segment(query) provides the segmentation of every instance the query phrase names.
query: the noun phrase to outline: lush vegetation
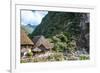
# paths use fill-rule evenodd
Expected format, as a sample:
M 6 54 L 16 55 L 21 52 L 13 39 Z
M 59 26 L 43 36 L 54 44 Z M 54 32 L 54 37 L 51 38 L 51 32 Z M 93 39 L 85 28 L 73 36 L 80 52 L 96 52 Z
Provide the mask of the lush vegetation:
M 26 60 L 21 60 L 22 63 L 29 62 L 40 62 L 51 61 L 55 61 L 72 60 L 85 60 L 89 59 L 89 56 L 86 55 L 89 55 L 89 13 L 80 13 L 64 12 L 53 12 L 49 11 L 48 13 L 43 19 L 40 25 L 36 27 L 34 31 L 28 36 L 32 39 L 35 36 L 39 35 L 43 35 L 46 39 L 50 40 L 48 41 L 54 44 L 54 47 L 52 48 L 52 52 L 56 52 L 55 53 L 50 55 L 51 56 L 45 57 L 41 57 L 43 58 L 37 57 L 30 58 Z M 77 53 L 75 52 L 79 51 L 83 52 L 83 53 L 79 54 L 81 53 Z M 31 57 L 31 55 L 33 54 L 29 53 L 29 57 Z M 84 49 L 86 53 L 85 54 L 83 51 Z M 84 55 L 81 55 L 82 54 Z
M 81 50 L 83 47 L 89 54 L 89 14 L 87 13 L 80 13 L 64 12 L 48 12 L 48 13 L 43 19 L 41 23 L 33 32 L 30 36 L 31 39 L 34 36 L 38 35 L 42 35 L 49 39 L 50 41 L 54 43 L 54 47 L 53 50 L 61 52 L 68 50 L 70 52 L 75 50 L 79 50 L 77 49 Z

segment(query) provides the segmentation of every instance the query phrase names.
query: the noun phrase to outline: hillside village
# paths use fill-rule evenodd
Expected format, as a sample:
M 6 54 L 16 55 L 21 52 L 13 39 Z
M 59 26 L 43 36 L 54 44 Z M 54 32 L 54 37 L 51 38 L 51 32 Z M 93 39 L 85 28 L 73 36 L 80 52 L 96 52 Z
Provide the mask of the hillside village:
M 49 11 L 47 15 L 43 18 L 41 23 L 37 26 L 31 34 L 27 34 L 27 32 L 21 26 L 21 45 L 20 43 L 21 49 L 21 57 L 20 55 L 21 61 L 19 62 L 23 63 L 34 62 L 46 62 L 51 61 L 49 62 L 56 61 L 68 61 L 85 60 L 89 60 L 90 58 L 89 53 L 90 55 L 89 38 L 89 24 L 90 26 L 89 18 L 89 14 L 87 13 L 81 13 L 63 12 L 55 12 Z
M 46 39 L 43 35 L 37 36 L 36 36 L 31 40 L 27 35 L 25 31 L 21 29 L 21 63 L 32 62 L 40 62 L 44 61 L 42 62 L 49 61 L 55 61 L 70 60 L 79 60 L 79 56 L 77 55 L 81 52 L 78 53 L 78 50 L 75 55 L 75 53 L 71 54 L 67 54 L 66 56 L 66 51 L 61 53 L 62 52 L 57 52 L 57 53 L 52 50 L 54 48 L 54 44 L 49 42 L 50 41 Z M 86 52 L 85 50 L 84 53 L 84 54 L 88 54 Z M 87 55 L 87 59 L 88 59 L 88 55 Z M 66 57 L 70 56 L 69 57 L 69 58 Z
M 27 35 L 25 31 L 21 29 L 21 59 L 25 59 L 30 58 L 30 56 L 34 58 L 37 57 L 35 58 L 39 57 L 43 58 L 41 57 L 47 57 L 51 55 L 49 54 L 52 54 L 53 43 L 51 43 L 46 39 L 45 38 L 45 37 L 41 35 L 42 36 L 36 36 L 31 40 Z

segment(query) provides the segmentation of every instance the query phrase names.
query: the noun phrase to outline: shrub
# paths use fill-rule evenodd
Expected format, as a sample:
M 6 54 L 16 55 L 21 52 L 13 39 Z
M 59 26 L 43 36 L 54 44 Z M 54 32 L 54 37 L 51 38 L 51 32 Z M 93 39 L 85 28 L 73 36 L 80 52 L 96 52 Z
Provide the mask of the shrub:
M 87 55 L 81 55 L 80 57 L 79 55 L 79 60 L 88 60 L 89 58 L 89 56 Z
M 60 61 L 64 60 L 64 57 L 62 53 L 55 53 L 53 54 L 49 56 L 48 56 L 47 60 L 48 58 L 48 61 Z
M 56 61 L 60 61 L 64 60 L 64 58 L 63 54 L 59 53 L 56 53 L 54 56 Z
M 32 52 L 28 52 L 27 55 L 28 57 L 32 58 L 33 54 Z

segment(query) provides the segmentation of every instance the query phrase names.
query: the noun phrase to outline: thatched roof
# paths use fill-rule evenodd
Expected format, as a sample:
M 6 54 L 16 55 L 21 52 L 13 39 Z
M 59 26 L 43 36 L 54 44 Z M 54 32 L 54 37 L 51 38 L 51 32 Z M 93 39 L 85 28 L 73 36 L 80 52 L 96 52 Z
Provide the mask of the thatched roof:
M 46 39 L 45 38 L 45 37 L 41 35 L 42 36 L 35 36 L 32 41 L 33 41 L 34 45 L 34 47 L 40 47 L 38 46 L 43 45 L 46 49 L 50 49 L 53 48 L 53 44 L 51 43 Z
M 35 48 L 31 51 L 37 52 L 38 50 L 38 52 L 42 51 L 42 50 L 36 47 L 37 48 Z
M 34 45 L 34 44 L 27 35 L 23 29 L 21 29 L 21 45 Z

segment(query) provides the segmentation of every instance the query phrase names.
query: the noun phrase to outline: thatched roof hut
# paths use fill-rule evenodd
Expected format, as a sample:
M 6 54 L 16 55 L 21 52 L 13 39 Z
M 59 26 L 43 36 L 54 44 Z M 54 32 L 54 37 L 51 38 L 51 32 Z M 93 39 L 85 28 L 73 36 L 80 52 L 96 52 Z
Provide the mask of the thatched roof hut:
M 34 44 L 27 35 L 23 29 L 21 29 L 21 45 L 34 45 Z
M 45 37 L 41 35 L 42 36 L 35 36 L 32 41 L 33 41 L 34 45 L 34 48 L 37 47 L 41 49 L 52 49 L 53 48 L 53 44 L 51 43 L 46 39 L 45 38 Z

